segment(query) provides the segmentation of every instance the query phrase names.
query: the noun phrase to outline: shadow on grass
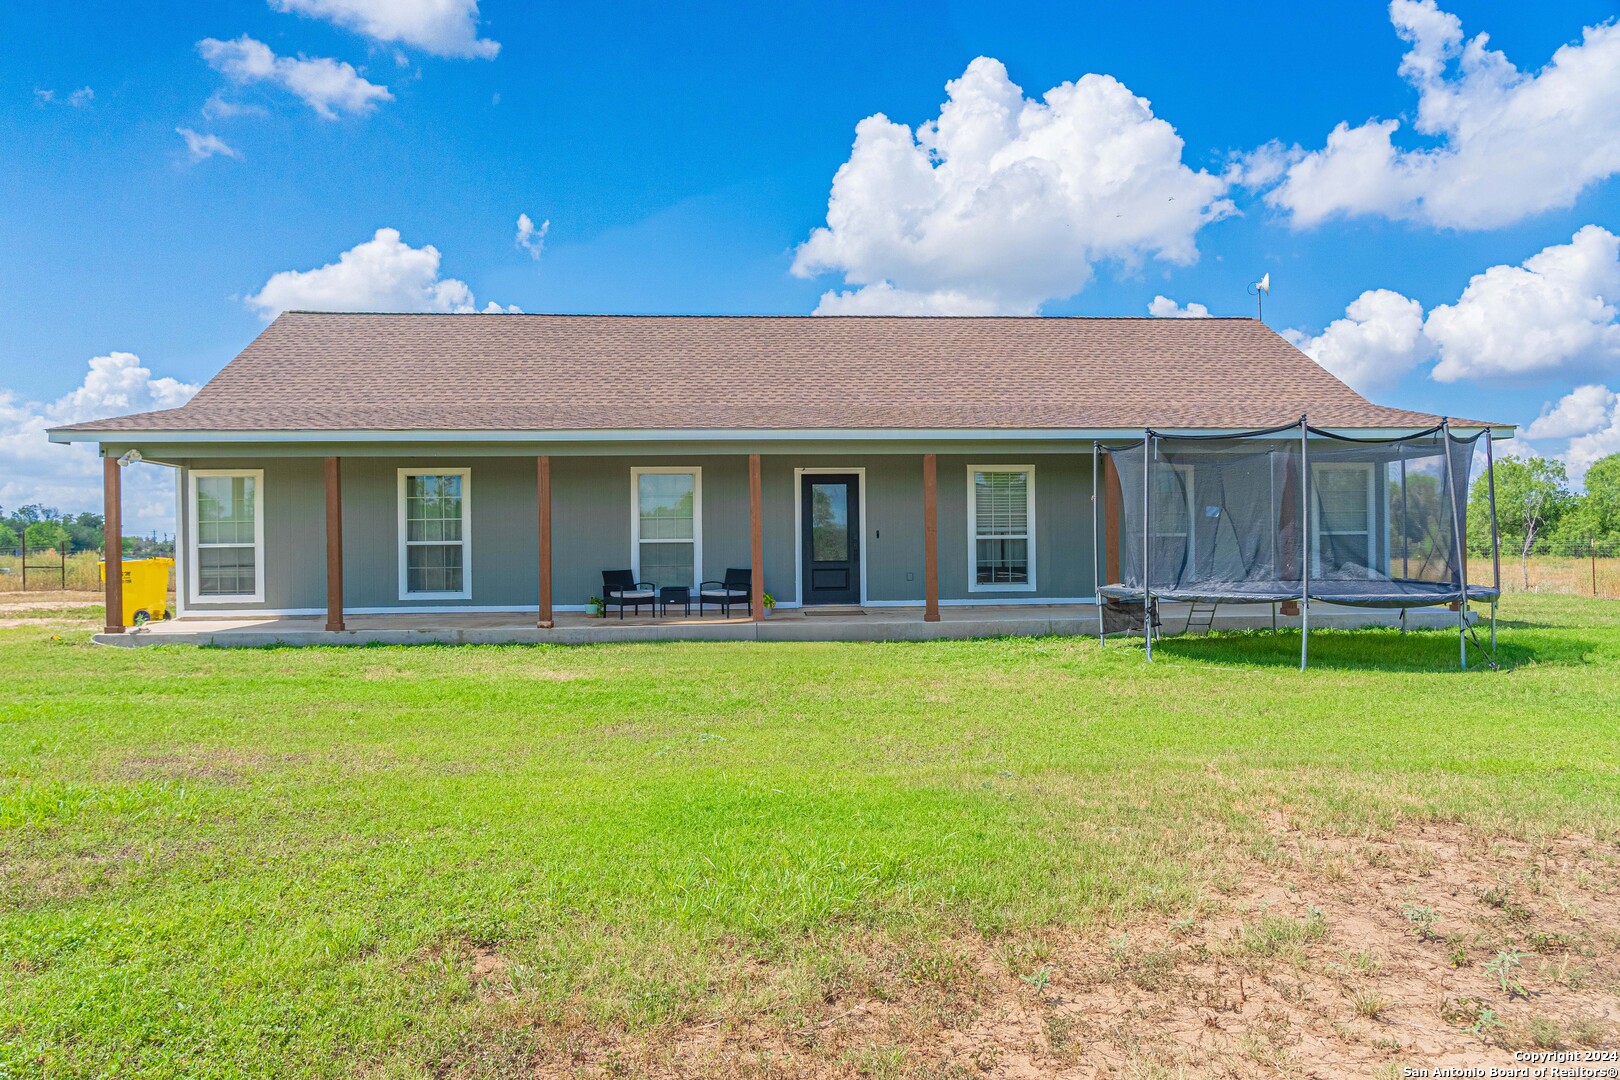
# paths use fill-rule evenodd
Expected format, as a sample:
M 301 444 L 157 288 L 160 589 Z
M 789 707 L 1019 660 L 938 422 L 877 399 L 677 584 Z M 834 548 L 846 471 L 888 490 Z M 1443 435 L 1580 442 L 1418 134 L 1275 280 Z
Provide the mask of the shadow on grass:
M 1455 632 L 1432 630 L 1410 631 L 1404 635 L 1395 629 L 1370 628 L 1362 629 L 1326 629 L 1309 633 L 1308 666 L 1312 669 L 1367 670 L 1398 672 L 1461 672 L 1458 639 Z M 1259 667 L 1298 668 L 1302 641 L 1297 630 L 1220 631 L 1200 637 L 1170 637 L 1155 642 L 1153 655 L 1200 663 Z M 1522 640 L 1502 639 L 1500 632 L 1494 660 L 1502 670 L 1532 663 L 1585 663 L 1599 643 L 1560 634 L 1555 639 Z M 1468 672 L 1489 672 L 1490 655 L 1470 642 L 1468 650 Z M 1488 633 L 1481 632 L 1479 641 L 1488 648 Z

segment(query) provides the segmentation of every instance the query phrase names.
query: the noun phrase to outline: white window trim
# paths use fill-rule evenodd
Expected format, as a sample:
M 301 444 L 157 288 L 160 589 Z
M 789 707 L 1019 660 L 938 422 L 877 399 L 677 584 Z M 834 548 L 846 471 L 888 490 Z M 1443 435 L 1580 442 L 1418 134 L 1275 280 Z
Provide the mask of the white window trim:
M 702 536 L 703 509 L 702 482 L 702 468 L 698 466 L 644 466 L 630 468 L 630 484 L 631 570 L 636 581 L 642 580 L 640 553 L 641 539 L 640 530 L 639 480 L 642 475 L 670 475 L 691 474 L 694 480 L 693 535 L 690 541 L 682 539 L 649 539 L 647 543 L 691 543 L 693 547 L 693 580 L 689 587 L 696 590 L 704 579 Z M 659 582 L 660 587 L 680 584 L 673 582 Z
M 868 541 L 867 491 L 866 468 L 862 466 L 844 467 L 796 467 L 794 471 L 793 492 L 794 520 L 794 600 L 778 599 L 778 607 L 803 607 L 804 552 L 803 531 L 803 477 L 807 475 L 855 475 L 858 479 L 858 502 L 861 532 L 858 561 L 860 578 L 860 606 L 869 606 L 876 602 L 868 600 L 867 552 L 871 545 Z
M 471 535 L 471 469 L 467 467 L 411 467 L 397 469 L 397 550 L 398 592 L 400 600 L 423 599 L 463 600 L 472 598 L 473 570 Z M 407 530 L 407 478 L 411 476 L 458 476 L 462 478 L 461 500 L 462 528 L 461 532 L 463 588 L 458 591 L 413 592 L 408 589 Z
M 1199 563 L 1199 500 L 1197 496 L 1197 472 L 1190 461 L 1165 461 L 1172 472 L 1181 475 L 1181 487 L 1187 496 L 1187 529 L 1182 533 L 1165 533 L 1153 530 L 1153 539 L 1168 538 L 1184 539 L 1187 543 L 1187 566 L 1196 568 Z M 1149 530 L 1159 522 L 1157 516 L 1149 519 Z
M 1036 483 L 1035 466 L 1031 464 L 1004 465 L 998 464 L 969 464 L 966 473 L 967 507 L 967 590 L 972 593 L 1033 592 L 1037 590 L 1037 550 Z M 977 534 L 975 476 L 976 472 L 1027 473 L 1027 534 L 1029 579 L 1027 583 L 978 583 L 977 578 L 977 540 L 982 538 Z
M 1367 498 L 1367 526 L 1366 530 L 1331 531 L 1323 529 L 1320 499 L 1313 500 L 1312 527 L 1312 576 L 1323 574 L 1321 562 L 1321 541 L 1324 536 L 1366 536 L 1368 551 L 1368 580 L 1379 578 L 1378 568 L 1380 564 L 1377 528 L 1377 489 L 1373 464 L 1364 462 L 1313 462 L 1311 466 L 1313 477 L 1312 489 L 1317 491 L 1313 476 L 1320 470 L 1347 470 L 1363 472 L 1366 478 Z M 1384 543 L 1387 551 L 1388 540 Z
M 186 559 L 188 575 L 189 602 L 193 605 L 206 605 L 228 603 L 264 603 L 265 564 L 264 525 L 264 474 L 262 469 L 189 469 L 187 475 L 189 512 Z M 254 522 L 255 588 L 252 594 L 223 594 L 207 596 L 200 595 L 199 553 L 200 521 L 198 493 L 198 479 L 210 477 L 252 478 L 254 482 Z M 205 545 L 237 547 L 246 545 Z

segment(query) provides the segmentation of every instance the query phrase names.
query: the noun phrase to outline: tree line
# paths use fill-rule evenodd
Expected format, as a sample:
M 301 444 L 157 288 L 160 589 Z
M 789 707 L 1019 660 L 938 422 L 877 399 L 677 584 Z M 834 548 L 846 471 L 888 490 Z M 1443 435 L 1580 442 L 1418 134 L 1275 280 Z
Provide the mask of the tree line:
M 1495 462 L 1495 496 L 1501 552 L 1518 558 L 1527 577 L 1528 560 L 1532 555 L 1620 556 L 1620 452 L 1600 459 L 1587 470 L 1584 493 L 1573 492 L 1563 462 L 1533 455 L 1507 455 Z M 1490 493 L 1486 476 L 1480 475 L 1471 487 L 1468 510 L 1468 546 L 1473 554 L 1488 554 L 1490 538 L 1489 515 Z
M 66 514 L 53 507 L 35 503 L 9 510 L 0 507 L 0 553 L 14 552 L 26 545 L 30 551 L 54 550 L 58 552 L 103 551 L 105 539 L 103 515 L 90 513 Z M 129 557 L 146 557 L 173 554 L 173 538 L 160 538 L 155 531 L 149 536 L 124 536 L 123 541 L 124 554 Z

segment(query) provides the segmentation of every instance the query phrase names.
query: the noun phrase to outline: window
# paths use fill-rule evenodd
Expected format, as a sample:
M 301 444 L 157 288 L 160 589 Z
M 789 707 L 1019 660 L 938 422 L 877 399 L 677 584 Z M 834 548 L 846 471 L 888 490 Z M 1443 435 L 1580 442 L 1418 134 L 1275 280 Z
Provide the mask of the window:
M 401 598 L 471 599 L 470 532 L 470 469 L 463 469 L 399 470 L 399 581 Z
M 1035 587 L 1035 507 L 1033 466 L 969 466 L 968 515 L 969 539 L 972 556 L 969 579 L 969 592 L 1010 591 L 1033 591 Z
M 191 470 L 190 481 L 191 550 L 190 555 L 190 589 L 192 602 L 263 602 L 263 558 L 262 470 Z
M 664 467 L 631 469 L 632 505 L 632 570 L 637 580 L 651 582 L 661 587 L 668 585 L 698 585 L 701 577 L 701 468 Z
M 1150 572 L 1155 586 L 1180 581 L 1193 570 L 1194 502 L 1194 468 L 1192 464 L 1166 462 L 1155 465 L 1150 474 L 1151 502 L 1149 508 L 1150 552 Z
M 1312 573 L 1324 577 L 1372 578 L 1378 576 L 1374 564 L 1376 553 L 1373 537 L 1375 522 L 1373 468 L 1365 463 L 1322 463 L 1311 465 L 1316 498 L 1311 507 L 1314 540 Z

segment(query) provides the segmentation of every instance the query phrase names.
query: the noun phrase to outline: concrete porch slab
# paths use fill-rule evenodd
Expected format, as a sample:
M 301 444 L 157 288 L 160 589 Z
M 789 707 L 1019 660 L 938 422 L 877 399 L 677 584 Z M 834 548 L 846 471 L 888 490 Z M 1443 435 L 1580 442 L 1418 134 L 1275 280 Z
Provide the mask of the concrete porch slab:
M 153 624 L 121 634 L 95 634 L 94 641 L 111 646 L 177 645 L 241 647 L 386 644 L 585 644 L 650 641 L 917 641 L 1005 636 L 1096 635 L 1097 609 L 1088 603 L 1063 605 L 1000 605 L 943 607 L 940 622 L 924 622 L 922 607 L 867 607 L 862 614 L 807 616 L 799 610 L 778 610 L 759 623 L 744 617 L 638 617 L 594 619 L 577 613 L 558 613 L 553 629 L 536 629 L 532 612 L 348 615 L 344 632 L 326 632 L 323 616 L 215 619 L 192 616 Z M 1310 607 L 1311 628 L 1400 625 L 1399 611 L 1343 607 L 1318 603 Z M 1270 629 L 1273 621 L 1269 605 L 1229 606 L 1217 610 L 1215 630 Z M 1456 628 L 1458 615 L 1444 607 L 1409 610 L 1407 627 Z M 1160 609 L 1165 635 L 1179 634 L 1187 621 L 1188 605 L 1168 604 Z M 1298 628 L 1301 619 L 1278 615 L 1278 628 Z

